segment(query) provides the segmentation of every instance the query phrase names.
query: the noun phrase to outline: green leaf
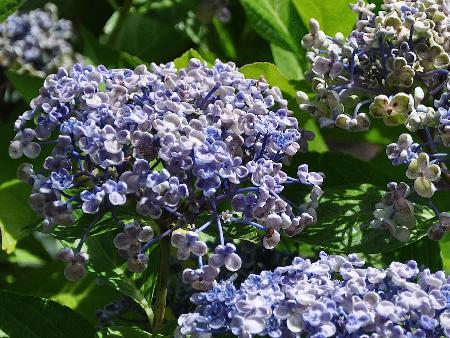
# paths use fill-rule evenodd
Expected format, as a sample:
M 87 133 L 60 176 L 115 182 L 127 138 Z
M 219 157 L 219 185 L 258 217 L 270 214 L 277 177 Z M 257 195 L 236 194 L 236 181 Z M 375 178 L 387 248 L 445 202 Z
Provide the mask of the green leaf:
M 308 27 L 310 18 L 315 18 L 320 24 L 323 31 L 328 34 L 333 36 L 337 32 L 341 32 L 345 35 L 350 33 L 356 21 L 357 15 L 349 7 L 349 0 L 328 0 L 324 1 L 308 0 L 292 0 L 298 13 L 302 19 L 304 24 Z
M 276 65 L 266 62 L 257 62 L 245 65 L 238 70 L 242 73 L 248 78 L 259 79 L 262 75 L 271 86 L 277 86 L 285 94 L 290 98 L 294 100 L 297 91 L 292 82 L 283 75 L 280 70 Z
M 400 262 L 406 262 L 410 260 L 415 260 L 420 265 L 427 267 L 433 272 L 442 270 L 442 261 L 439 248 L 439 241 L 430 240 L 428 236 L 400 248 L 383 254 L 362 255 L 368 265 L 379 268 L 385 268 L 389 266 L 391 262 L 395 261 Z
M 129 13 L 120 24 L 117 33 L 113 30 L 113 34 L 117 34 L 112 38 L 111 47 L 138 57 L 144 60 L 151 60 L 154 62 L 165 62 L 172 59 L 174 55 L 178 55 L 190 46 L 191 42 L 187 36 L 176 28 L 176 24 L 182 20 L 183 14 L 178 11 L 174 8 L 154 10 L 151 14 L 146 14 L 135 12 Z
M 10 337 L 45 338 L 65 338 L 94 337 L 95 333 L 95 328 L 83 318 L 69 308 L 47 299 L 21 295 L 8 291 L 1 290 L 0 293 L 0 329 Z
M 304 154 L 299 154 L 295 156 L 287 171 L 291 176 L 295 176 L 297 168 L 300 164 L 307 163 L 311 171 L 317 171 L 325 173 L 324 188 L 325 191 L 330 188 L 338 188 L 367 183 L 378 187 L 381 189 L 386 189 L 387 182 L 394 181 L 398 182 L 407 180 L 404 167 L 393 167 L 390 161 L 387 159 L 384 153 L 370 162 L 361 160 L 345 154 L 328 152 L 329 153 L 318 154 L 313 152 L 309 152 Z
M 28 202 L 29 187 L 25 184 L 15 179 L 14 180 L 8 181 L 0 185 L 0 224 L 2 244 L 2 249 L 9 253 L 10 253 L 14 250 L 18 240 L 23 238 L 30 233 L 31 229 L 29 225 L 35 222 L 37 218 L 35 214 L 29 207 Z
M 248 20 L 254 29 L 265 39 L 285 49 L 292 51 L 301 59 L 303 53 L 299 42 L 301 38 L 307 31 L 306 27 L 301 21 L 290 0 L 262 0 L 258 1 L 250 0 L 240 0 L 243 6 Z
M 95 236 L 89 238 L 86 243 L 90 259 L 88 268 L 94 272 L 107 283 L 136 301 L 144 310 L 151 322 L 153 318 L 153 312 L 150 306 L 156 279 L 158 255 L 159 247 L 156 245 L 149 250 L 150 262 L 144 273 L 140 274 L 132 274 L 126 271 L 126 260 L 118 255 L 117 250 L 113 245 L 113 241 L 115 234 L 113 231 Z
M 178 69 L 187 67 L 189 64 L 189 60 L 192 58 L 196 58 L 202 61 L 205 61 L 203 57 L 196 50 L 191 48 L 184 53 L 179 57 L 174 60 L 175 67 Z
M 262 236 L 261 232 L 257 230 L 252 226 L 240 224 L 228 224 L 223 228 L 226 235 L 230 238 L 240 240 L 254 244 L 258 244 L 261 242 Z
M 439 241 L 440 251 L 440 255 L 442 259 L 443 269 L 448 273 L 450 273 L 450 235 L 448 232 L 444 237 L 444 238 Z
M 140 329 L 131 327 L 114 326 L 102 330 L 97 332 L 96 337 L 97 338 L 111 338 L 109 337 L 116 338 L 149 338 L 153 337 L 152 335 L 145 331 L 141 330 Z
M 139 65 L 143 64 L 148 65 L 148 64 L 136 56 L 123 51 L 119 52 L 106 45 L 100 43 L 96 37 L 89 31 L 85 27 L 81 27 L 80 31 L 81 39 L 83 43 L 83 55 L 88 58 L 89 58 L 92 63 L 97 65 L 102 64 L 108 67 L 129 67 L 134 68 Z
M 324 153 L 328 152 L 329 149 L 322 134 L 320 127 L 314 119 L 310 117 L 308 117 L 304 123 L 300 123 L 301 126 L 307 130 L 313 132 L 315 136 L 313 141 L 308 142 L 308 150 L 311 152 Z
M 388 252 L 407 245 L 395 239 L 386 231 L 371 228 L 369 223 L 373 218 L 374 205 L 379 202 L 385 189 L 369 184 L 362 184 L 360 185 L 351 185 L 340 188 L 326 189 L 317 211 L 318 223 L 307 228 L 304 232 L 297 236 L 298 241 L 319 246 L 337 252 L 344 252 L 379 253 Z M 415 204 L 415 211 L 417 225 L 412 229 L 410 242 L 414 242 L 426 236 L 427 229 L 435 221 L 433 211 L 424 205 Z
M 300 80 L 304 78 L 303 71 L 297 56 L 292 52 L 272 43 L 270 46 L 271 48 L 273 57 L 276 65 L 277 65 L 284 76 L 291 80 Z
M 99 284 L 95 274 L 88 274 L 78 282 L 69 282 L 64 276 L 63 271 L 65 267 L 65 263 L 53 259 L 54 255 L 58 252 L 61 246 L 56 247 L 59 242 L 52 240 L 50 235 L 46 236 L 29 236 L 19 242 L 13 254 L 0 256 L 10 258 L 6 260 L 1 260 L 0 289 L 26 294 L 49 299 L 69 307 L 84 317 L 94 325 L 98 324 L 98 319 L 95 314 L 97 310 L 123 296 L 120 292 L 106 284 Z M 45 283 L 30 283 L 30 281 L 45 281 Z M 26 255 L 20 254 L 26 251 Z
M 347 252 L 375 253 L 388 252 L 424 238 L 429 227 L 435 220 L 435 216 L 431 209 L 420 204 L 415 200 L 417 224 L 413 230 L 410 243 L 402 243 L 393 238 L 389 232 L 370 228 L 370 224 L 376 204 L 381 201 L 381 197 L 387 189 L 386 184 L 392 181 L 400 182 L 405 180 L 404 167 L 393 167 L 384 154 L 370 162 L 363 161 L 344 154 L 334 153 L 305 153 L 294 157 L 293 161 L 287 169 L 287 173 L 291 176 L 295 176 L 297 168 L 301 163 L 308 163 L 310 171 L 319 171 L 325 173 L 325 178 L 323 186 L 324 194 L 317 210 L 318 224 L 308 227 L 305 231 L 293 238 L 297 241 L 339 252 Z M 289 186 L 282 193 L 296 204 L 300 203 L 299 187 Z
M 17 91 L 21 94 L 25 101 L 30 102 L 31 100 L 39 95 L 39 89 L 43 86 L 44 79 L 38 76 L 27 74 L 23 74 L 9 69 L 6 73 L 9 80 Z
M 2 0 L 0 3 L 0 23 L 6 20 L 8 16 L 14 13 L 24 2 L 24 0 Z
M 219 39 L 219 44 L 223 50 L 224 53 L 227 58 L 233 60 L 237 58 L 237 52 L 235 47 L 231 36 L 224 24 L 219 20 L 215 17 L 211 20 L 217 33 L 217 35 Z

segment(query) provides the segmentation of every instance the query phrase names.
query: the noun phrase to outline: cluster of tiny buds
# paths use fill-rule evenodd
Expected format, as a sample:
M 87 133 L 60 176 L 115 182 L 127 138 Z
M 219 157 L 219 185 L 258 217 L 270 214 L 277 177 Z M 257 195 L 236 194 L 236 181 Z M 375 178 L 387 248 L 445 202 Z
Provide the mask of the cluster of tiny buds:
M 68 263 L 64 271 L 65 278 L 70 281 L 76 281 L 82 278 L 86 275 L 86 270 L 85 265 L 89 257 L 87 253 L 74 251 L 70 248 L 66 248 L 61 250 L 58 254 L 58 259 L 64 262 Z
M 154 236 L 154 232 L 152 226 L 146 226 L 142 227 L 136 223 L 129 223 L 124 225 L 123 232 L 120 232 L 114 239 L 114 246 L 118 249 L 119 255 L 127 260 L 127 266 L 129 271 L 134 272 L 143 272 L 147 265 L 149 259 L 147 255 L 141 253 L 142 243 L 148 243 Z

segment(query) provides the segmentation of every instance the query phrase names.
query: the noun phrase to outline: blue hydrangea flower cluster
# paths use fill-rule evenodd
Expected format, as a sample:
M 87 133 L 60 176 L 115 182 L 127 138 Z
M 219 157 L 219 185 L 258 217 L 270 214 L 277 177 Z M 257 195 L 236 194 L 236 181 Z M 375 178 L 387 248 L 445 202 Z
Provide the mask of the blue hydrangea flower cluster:
M 266 248 L 274 248 L 280 239 L 280 232 L 292 237 L 317 220 L 315 209 L 322 192 L 323 174 L 309 171 L 307 164 L 299 166 L 296 178 L 283 171 L 282 161 L 305 149 L 313 134 L 298 128 L 298 122 L 288 109 L 286 101 L 277 87 L 269 87 L 264 79 L 246 79 L 233 64 L 216 61 L 212 67 L 196 59 L 191 59 L 187 68 L 177 70 L 173 63 L 162 65 L 151 64 L 151 72 L 143 64 L 134 70 L 75 65 L 69 73 L 61 67 L 58 72 L 47 77 L 38 97 L 31 101 L 31 109 L 19 117 L 15 124 L 17 133 L 9 148 L 10 156 L 36 158 L 44 146 L 52 148 L 38 172 L 29 164 L 20 165 L 18 177 L 33 185 L 30 205 L 43 219 L 44 231 L 50 232 L 57 225 L 69 226 L 75 222 L 74 211 L 97 215 L 68 261 L 69 269 L 78 270 L 76 274 L 67 273 L 73 279 L 82 274 L 77 260 L 73 261 L 96 222 L 106 213 L 112 213 L 122 229 L 113 242 L 121 256 L 127 259 L 129 269 L 134 272 L 144 271 L 149 258 L 145 252 L 162 237 L 169 236 L 180 260 L 198 256 L 199 269 L 186 269 L 183 275 L 184 281 L 199 289 L 209 288 L 222 266 L 233 272 L 240 268 L 241 260 L 230 238 L 225 239 L 224 225 L 250 226 L 265 232 L 263 243 Z M 289 201 L 283 194 L 284 186 L 303 185 L 312 188 L 304 203 Z M 212 227 L 217 227 L 219 244 L 209 256 L 207 265 L 202 263 L 208 249 L 200 234 Z M 137 222 L 130 223 L 120 219 L 120 209 L 124 207 L 135 212 Z M 162 227 L 155 229 L 138 222 L 147 218 L 158 219 Z
M 335 337 L 397 337 L 401 338 L 424 337 L 450 337 L 450 279 L 443 271 L 433 273 L 428 269 L 420 269 L 415 261 L 410 261 L 405 264 L 392 262 L 387 269 L 364 267 L 364 261 L 355 255 L 343 256 L 330 256 L 321 251 L 319 261 L 313 262 L 307 259 L 295 258 L 290 266 L 280 267 L 273 271 L 264 271 L 258 275 L 251 274 L 238 289 L 229 279 L 215 284 L 211 290 L 193 295 L 190 300 L 197 306 L 195 312 L 180 316 L 175 337 L 209 337 L 214 334 L 225 333 L 240 337 L 268 336 L 273 337 L 312 337 L 316 338 Z
M 438 0 L 418 0 L 410 1 L 384 0 L 378 13 L 374 13 L 375 5 L 360 0 L 351 6 L 358 15 L 354 30 L 346 37 L 339 33 L 332 37 L 320 30 L 319 23 L 313 18 L 310 22 L 310 33 L 303 38 L 302 44 L 307 50 L 307 57 L 312 67 L 308 74 L 315 96 L 312 100 L 303 92 L 298 92 L 298 101 L 302 109 L 311 113 L 323 127 L 335 126 L 352 132 L 369 130 L 371 117 L 382 120 L 386 126 L 404 125 L 413 135 L 405 133 L 400 135 L 397 142 L 387 145 L 386 154 L 393 165 L 407 165 L 406 176 L 414 182 L 414 190 L 420 197 L 431 199 L 436 191 L 449 189 L 449 172 L 447 167 L 450 160 L 448 148 L 450 144 L 450 85 L 448 81 L 450 70 L 450 15 L 447 2 Z M 377 207 L 373 224 L 380 225 L 379 220 L 394 219 L 394 214 L 387 215 L 388 209 Z M 407 230 L 394 236 L 403 239 L 407 238 Z M 429 200 L 438 218 L 442 213 Z M 408 217 L 403 223 L 413 224 L 407 211 Z
M 45 9 L 38 9 L 25 13 L 16 13 L 8 17 L 6 21 L 0 25 L 0 66 L 11 68 L 40 75 L 46 75 L 60 67 L 68 67 L 74 64 L 76 59 L 81 59 L 74 52 L 71 43 L 74 37 L 71 21 L 62 19 L 58 19 L 57 7 L 50 3 L 45 5 Z

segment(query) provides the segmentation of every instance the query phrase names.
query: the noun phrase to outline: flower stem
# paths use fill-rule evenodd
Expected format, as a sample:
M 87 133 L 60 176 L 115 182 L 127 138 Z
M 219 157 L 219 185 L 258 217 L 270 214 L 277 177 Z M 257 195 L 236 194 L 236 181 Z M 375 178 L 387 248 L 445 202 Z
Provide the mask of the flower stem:
M 155 333 L 162 328 L 164 321 L 166 305 L 167 289 L 169 270 L 169 261 L 171 245 L 170 240 L 170 236 L 164 236 L 160 241 L 160 254 L 159 271 L 157 279 L 157 283 L 155 291 L 156 298 L 154 315 L 153 332 Z

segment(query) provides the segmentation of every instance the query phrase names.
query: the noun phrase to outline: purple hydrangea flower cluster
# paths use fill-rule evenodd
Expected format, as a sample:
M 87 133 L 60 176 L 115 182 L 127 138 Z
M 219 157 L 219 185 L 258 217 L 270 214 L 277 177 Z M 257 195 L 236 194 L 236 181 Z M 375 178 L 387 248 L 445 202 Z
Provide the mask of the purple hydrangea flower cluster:
M 418 0 L 410 1 L 384 0 L 378 13 L 374 13 L 375 5 L 359 0 L 350 7 L 359 15 L 354 30 L 346 37 L 339 33 L 332 37 L 321 31 L 318 21 L 310 20 L 310 33 L 303 38 L 302 45 L 307 51 L 307 57 L 312 67 L 307 76 L 311 82 L 315 96 L 312 100 L 303 92 L 298 92 L 298 99 L 301 109 L 311 113 L 319 122 L 322 127 L 336 126 L 349 131 L 367 131 L 371 125 L 370 117 L 382 120 L 386 126 L 404 126 L 415 135 L 404 133 L 399 136 L 398 141 L 387 146 L 386 155 L 393 165 L 407 165 L 406 177 L 414 181 L 414 190 L 420 197 L 431 199 L 437 190 L 448 190 L 450 154 L 447 149 L 450 144 L 450 85 L 448 81 L 450 69 L 450 12 L 447 2 L 436 0 Z M 375 224 L 377 228 L 385 220 L 392 220 L 398 213 L 385 214 L 389 209 L 377 207 Z M 401 233 L 395 232 L 395 237 L 405 239 L 409 236 L 404 228 Z M 442 214 L 429 199 L 438 218 Z M 403 221 L 410 227 L 413 223 L 409 217 Z
M 264 79 L 246 79 L 233 64 L 216 61 L 212 67 L 196 59 L 191 59 L 187 68 L 177 70 L 173 63 L 162 65 L 151 64 L 151 72 L 143 64 L 134 70 L 75 65 L 69 73 L 61 67 L 57 73 L 47 77 L 38 97 L 31 101 L 31 109 L 19 117 L 15 124 L 17 133 L 9 148 L 10 157 L 37 157 L 43 147 L 53 147 L 43 163 L 43 170 L 35 171 L 29 163 L 19 167 L 19 177 L 33 186 L 30 202 L 33 209 L 43 218 L 44 231 L 50 231 L 57 225 L 72 225 L 75 221 L 74 215 L 77 210 L 97 216 L 74 252 L 79 252 L 88 234 L 105 213 L 110 213 L 122 227 L 114 242 L 121 255 L 128 260 L 129 269 L 135 272 L 142 271 L 150 258 L 144 253 L 162 237 L 169 236 L 180 260 L 198 256 L 199 268 L 185 270 L 183 280 L 198 288 L 209 288 L 222 266 L 231 271 L 239 270 L 241 260 L 230 238 L 225 239 L 224 226 L 250 226 L 266 232 L 263 243 L 268 249 L 276 246 L 282 232 L 292 237 L 317 220 L 315 209 L 321 194 L 322 174 L 310 171 L 307 165 L 300 165 L 296 178 L 283 171 L 282 162 L 300 151 L 305 151 L 312 134 L 299 128 L 278 88 L 269 86 Z M 287 185 L 302 185 L 312 188 L 304 203 L 289 201 L 282 193 Z M 200 235 L 212 226 L 217 227 L 219 243 L 204 265 L 208 249 Z M 135 214 L 134 224 L 119 218 L 124 207 Z M 139 220 L 158 219 L 157 229 L 141 226 Z
M 46 75 L 60 67 L 67 67 L 73 65 L 75 60 L 81 58 L 74 53 L 71 42 L 74 37 L 71 21 L 58 18 L 57 8 L 54 4 L 48 3 L 43 10 L 39 9 L 33 10 L 27 13 L 16 13 L 8 17 L 6 21 L 0 25 L 0 66 L 16 69 L 41 75 Z
M 308 259 L 295 258 L 290 266 L 280 267 L 273 271 L 264 271 L 258 275 L 252 274 L 238 288 L 229 280 L 214 283 L 212 290 L 192 295 L 191 300 L 197 306 L 195 312 L 180 316 L 175 337 L 209 337 L 214 334 L 225 333 L 240 337 L 266 336 L 273 337 L 312 337 L 316 338 L 335 337 L 400 337 L 404 338 L 421 337 L 450 337 L 450 279 L 443 271 L 431 273 L 429 269 L 420 269 L 415 261 L 410 261 L 405 264 L 392 262 L 387 269 L 364 267 L 365 262 L 353 254 L 348 256 L 330 256 L 321 251 L 319 260 L 312 262 Z

